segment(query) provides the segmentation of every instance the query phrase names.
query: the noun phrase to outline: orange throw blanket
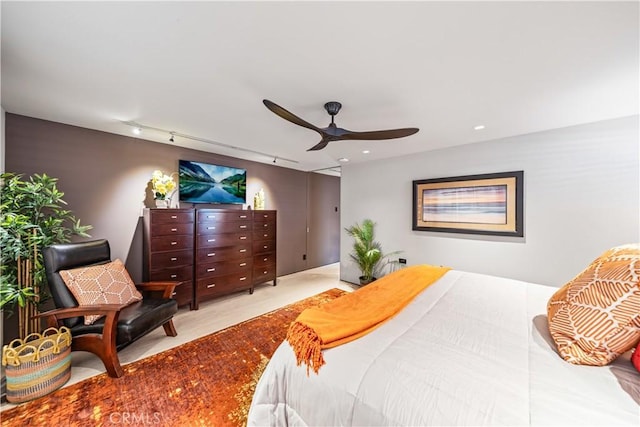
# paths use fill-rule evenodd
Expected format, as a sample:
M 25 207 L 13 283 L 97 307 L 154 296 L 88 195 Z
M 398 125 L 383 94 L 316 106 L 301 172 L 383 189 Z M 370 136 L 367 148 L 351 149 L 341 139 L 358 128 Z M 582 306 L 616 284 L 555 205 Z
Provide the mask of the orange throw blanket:
M 419 265 L 401 269 L 382 278 L 364 287 L 321 306 L 305 309 L 289 327 L 287 339 L 295 353 L 298 366 L 303 362 L 307 364 L 307 375 L 311 366 L 316 374 L 325 362 L 321 350 L 331 348 L 356 339 L 370 332 L 397 314 L 421 292 L 445 274 L 450 268 L 425 265 Z

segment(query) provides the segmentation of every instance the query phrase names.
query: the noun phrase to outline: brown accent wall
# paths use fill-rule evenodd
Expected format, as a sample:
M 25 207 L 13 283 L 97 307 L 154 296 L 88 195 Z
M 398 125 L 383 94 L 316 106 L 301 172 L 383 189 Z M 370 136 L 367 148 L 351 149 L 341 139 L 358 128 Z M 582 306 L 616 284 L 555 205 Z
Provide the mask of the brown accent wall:
M 142 210 L 153 202 L 148 185 L 152 171 L 158 168 L 166 173 L 178 171 L 178 159 L 193 160 L 247 169 L 247 202 L 251 205 L 254 193 L 263 187 L 266 197 L 266 209 L 276 209 L 278 213 L 278 245 L 277 274 L 283 275 L 339 261 L 339 222 L 337 212 L 330 218 L 320 214 L 329 207 L 333 209 L 339 199 L 339 178 L 266 164 L 165 144 L 7 113 L 5 124 L 5 171 L 29 175 L 42 173 L 59 178 L 59 187 L 64 193 L 69 208 L 83 223 L 93 225 L 92 238 L 107 238 L 111 243 L 112 257 L 124 260 L 134 281 L 142 278 Z M 307 227 L 313 231 L 308 239 Z M 191 207 L 189 203 L 180 207 Z M 302 260 L 305 253 L 308 260 Z

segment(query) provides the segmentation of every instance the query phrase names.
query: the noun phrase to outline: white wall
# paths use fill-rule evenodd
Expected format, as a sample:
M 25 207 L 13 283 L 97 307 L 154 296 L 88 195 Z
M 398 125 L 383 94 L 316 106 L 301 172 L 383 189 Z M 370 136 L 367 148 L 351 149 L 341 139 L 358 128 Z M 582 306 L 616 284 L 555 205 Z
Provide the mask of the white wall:
M 0 107 L 0 172 L 4 173 L 5 169 L 5 109 Z
M 446 265 L 459 270 L 478 272 L 556 286 L 560 286 L 577 274 L 602 252 L 615 245 L 640 241 L 640 187 L 639 116 L 630 117 L 439 150 L 388 160 L 343 166 L 341 182 L 342 228 L 369 217 L 377 223 L 377 237 L 386 253 L 400 249 L 410 265 L 422 263 Z M 504 238 L 444 233 L 412 231 L 412 180 L 511 171 L 524 170 L 524 238 Z M 351 240 L 342 229 L 341 240 L 341 279 L 357 283 L 358 271 L 349 259 Z

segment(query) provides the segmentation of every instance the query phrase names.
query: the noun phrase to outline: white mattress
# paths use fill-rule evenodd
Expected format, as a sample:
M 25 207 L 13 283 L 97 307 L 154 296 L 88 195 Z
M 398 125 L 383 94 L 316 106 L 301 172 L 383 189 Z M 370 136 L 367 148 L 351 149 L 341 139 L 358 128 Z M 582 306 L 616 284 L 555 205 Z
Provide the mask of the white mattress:
M 546 302 L 556 289 L 513 280 L 451 270 L 420 295 L 396 317 L 371 333 L 353 342 L 323 352 L 326 363 L 317 375 L 312 372 L 307 377 L 305 365 L 297 367 L 294 354 L 286 341 L 278 348 L 258 383 L 249 414 L 248 425 L 272 426 L 301 425 L 321 426 L 362 425 L 424 426 L 432 425 L 640 425 L 640 374 L 632 367 L 627 353 L 607 367 L 572 366 L 558 356 L 547 330 Z

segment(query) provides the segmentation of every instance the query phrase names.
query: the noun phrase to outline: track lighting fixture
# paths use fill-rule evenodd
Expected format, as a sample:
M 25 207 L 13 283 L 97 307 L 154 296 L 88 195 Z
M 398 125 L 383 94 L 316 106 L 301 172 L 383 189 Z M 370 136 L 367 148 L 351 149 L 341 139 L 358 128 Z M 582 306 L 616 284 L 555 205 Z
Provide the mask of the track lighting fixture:
M 145 125 L 132 121 L 122 121 L 123 124 L 133 127 L 133 132 L 138 136 L 142 131 L 142 129 L 147 129 L 153 131 L 165 133 L 170 135 L 169 141 L 174 143 L 174 137 L 178 137 L 201 142 L 248 153 L 259 155 L 268 158 L 273 158 L 273 164 L 278 159 L 293 163 L 299 163 L 299 161 L 278 156 L 274 156 L 271 154 L 249 149 L 226 144 L 208 139 L 159 128 Z

